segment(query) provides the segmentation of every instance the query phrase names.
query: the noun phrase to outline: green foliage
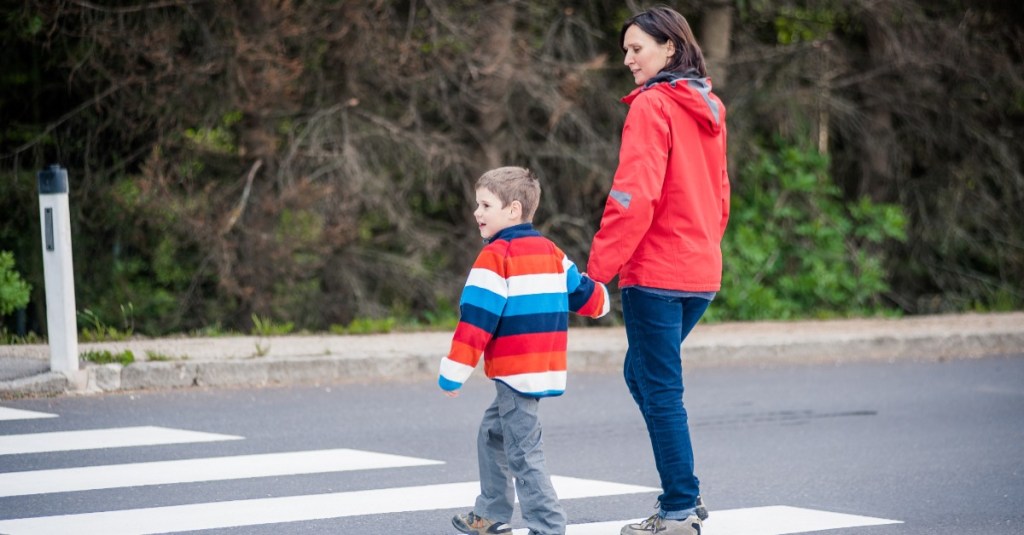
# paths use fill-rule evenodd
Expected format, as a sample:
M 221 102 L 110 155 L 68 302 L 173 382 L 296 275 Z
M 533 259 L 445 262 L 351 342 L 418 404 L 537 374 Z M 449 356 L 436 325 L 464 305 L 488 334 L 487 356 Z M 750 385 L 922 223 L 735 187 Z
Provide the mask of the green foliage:
M 844 23 L 846 18 L 842 11 L 830 6 L 826 5 L 816 4 L 811 8 L 804 8 L 796 6 L 786 6 L 780 9 L 774 20 L 778 44 L 783 45 L 790 45 L 803 42 L 812 42 L 826 38 L 836 27 Z
M 219 125 L 212 127 L 187 128 L 184 135 L 197 148 L 211 152 L 228 155 L 234 154 L 238 150 L 234 135 L 230 129 L 235 124 L 241 120 L 242 114 L 238 109 L 225 114 L 222 118 Z
M 187 356 L 177 357 L 151 350 L 146 350 L 146 361 L 162 362 L 178 360 L 186 360 L 189 358 Z
M 134 354 L 129 350 L 113 353 L 107 350 L 91 350 L 81 353 L 81 359 L 98 364 L 107 364 L 116 363 L 125 366 L 134 362 L 135 360 Z
M 828 174 L 828 158 L 812 150 L 783 146 L 775 152 L 766 151 L 753 156 L 752 160 L 733 181 L 734 186 L 730 224 L 723 243 L 724 269 L 723 289 L 710 313 L 713 319 L 733 319 L 746 320 L 844 316 L 890 312 L 882 297 L 888 290 L 882 245 L 891 240 L 903 240 L 905 221 L 898 206 L 873 203 L 865 198 L 847 208 Z
M 21 277 L 15 269 L 15 265 L 13 253 L 6 251 L 0 251 L 0 317 L 25 306 L 29 301 L 31 290 L 31 286 L 25 281 Z
M 304 329 L 381 329 L 351 318 L 394 318 L 391 329 L 450 328 L 458 319 L 451 305 L 480 242 L 469 227 L 473 179 L 495 159 L 532 168 L 544 183 L 538 221 L 572 258 L 585 258 L 606 197 L 626 111 L 617 98 L 634 88 L 617 44 L 619 26 L 640 4 L 616 2 L 521 3 L 510 18 L 498 16 L 508 4 L 461 0 L 452 2 L 270 2 L 257 16 L 213 2 L 192 3 L 189 10 L 54 9 L 59 2 L 27 2 L 0 15 L 5 68 L 0 75 L 0 247 L 13 252 L 20 274 L 33 288 L 24 318 L 28 329 L 40 331 L 46 322 L 35 172 L 56 156 L 71 172 L 77 301 L 88 306 L 87 335 L 100 338 L 202 331 L 206 335 L 249 332 L 253 310 Z M 729 68 L 716 90 L 729 110 L 729 141 L 736 205 L 728 235 L 723 317 L 788 317 L 873 312 L 890 299 L 909 313 L 1023 307 L 1024 244 L 1021 122 L 1024 117 L 1024 83 L 1018 74 L 1020 2 L 881 2 L 736 0 L 733 27 L 704 25 L 716 3 L 678 2 L 703 41 L 716 30 L 732 44 L 732 57 L 709 62 L 709 69 Z M 831 164 L 783 153 L 767 156 L 747 147 L 772 134 L 800 144 L 811 138 L 832 157 Z M 113 329 L 121 303 L 133 303 L 132 325 Z M 859 199 L 864 191 L 874 200 L 899 201 L 904 210 Z M 352 50 L 376 51 L 352 63 Z M 900 244 L 905 213 L 911 238 Z M 834 181 L 847 196 L 824 187 Z
M 335 324 L 330 326 L 330 332 L 334 334 L 352 335 L 389 333 L 393 330 L 397 322 L 395 318 L 390 317 L 384 318 L 357 318 L 345 326 Z
M 226 329 L 219 322 L 211 324 L 190 331 L 191 336 L 216 338 L 220 337 L 235 336 L 239 335 L 242 333 Z
M 290 334 L 295 327 L 293 322 L 286 322 L 278 323 L 267 317 L 262 317 L 253 313 L 251 317 L 253 325 L 251 333 L 256 336 L 274 336 Z
M 126 306 L 121 304 L 120 308 L 123 328 L 119 329 L 106 323 L 92 310 L 88 308 L 78 312 L 78 323 L 84 325 L 80 331 L 80 338 L 86 342 L 119 341 L 128 339 L 134 333 L 134 306 L 130 303 Z
M 432 329 L 454 330 L 458 324 L 459 318 L 458 311 L 447 301 L 441 300 L 434 310 L 423 311 L 423 316 L 427 326 Z
M 0 327 L 0 345 L 20 345 L 41 344 L 46 343 L 45 339 L 34 332 L 30 332 L 23 336 L 8 332 L 7 328 Z

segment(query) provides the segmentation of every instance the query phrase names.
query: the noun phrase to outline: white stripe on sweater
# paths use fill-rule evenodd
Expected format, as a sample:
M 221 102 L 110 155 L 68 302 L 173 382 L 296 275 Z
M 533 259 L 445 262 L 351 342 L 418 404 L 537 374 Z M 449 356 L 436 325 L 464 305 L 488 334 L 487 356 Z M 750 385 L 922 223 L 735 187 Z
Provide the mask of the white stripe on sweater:
M 558 293 L 567 293 L 566 278 L 565 273 L 556 273 L 552 274 L 538 274 L 513 276 L 508 279 L 508 297 L 539 294 Z
M 482 288 L 502 297 L 507 297 L 509 289 L 504 278 L 489 269 L 483 268 L 473 268 L 470 272 L 465 287 L 473 286 Z
M 548 372 L 531 373 L 527 373 L 508 376 L 500 376 L 493 378 L 503 382 L 514 389 L 522 393 L 527 394 L 535 393 L 538 394 L 553 391 L 563 392 L 566 387 L 567 372 L 563 371 L 546 371 Z
M 441 360 L 440 367 L 440 375 L 445 378 L 453 382 L 464 383 L 470 376 L 473 372 L 474 368 L 445 357 Z

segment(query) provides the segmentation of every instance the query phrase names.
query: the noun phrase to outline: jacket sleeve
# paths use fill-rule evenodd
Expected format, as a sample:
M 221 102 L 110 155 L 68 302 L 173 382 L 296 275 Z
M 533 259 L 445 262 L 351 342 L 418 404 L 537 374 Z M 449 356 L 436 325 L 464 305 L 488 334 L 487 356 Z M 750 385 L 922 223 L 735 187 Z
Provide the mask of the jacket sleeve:
M 508 286 L 503 253 L 497 248 L 488 246 L 479 255 L 470 272 L 460 300 L 460 320 L 456 328 L 448 355 L 441 360 L 438 383 L 443 390 L 452 391 L 461 387 L 471 374 L 495 332 L 508 298 Z
M 723 130 L 723 156 L 722 179 L 721 187 L 722 191 L 722 207 L 721 230 L 721 236 L 724 236 L 729 221 L 731 205 L 731 186 L 728 174 L 728 165 L 726 156 L 727 152 L 727 131 Z
M 610 311 L 610 302 L 608 292 L 605 285 L 592 279 L 586 275 L 582 275 L 575 264 L 563 255 L 563 265 L 565 269 L 568 295 L 569 310 L 577 314 L 593 318 L 601 318 Z
M 671 140 L 668 122 L 656 99 L 641 94 L 631 104 L 623 130 L 618 165 L 605 207 L 599 229 L 593 240 L 587 270 L 588 274 L 597 281 L 607 283 L 616 276 L 634 252 L 651 225 L 653 218 L 655 203 L 660 197 L 668 162 Z

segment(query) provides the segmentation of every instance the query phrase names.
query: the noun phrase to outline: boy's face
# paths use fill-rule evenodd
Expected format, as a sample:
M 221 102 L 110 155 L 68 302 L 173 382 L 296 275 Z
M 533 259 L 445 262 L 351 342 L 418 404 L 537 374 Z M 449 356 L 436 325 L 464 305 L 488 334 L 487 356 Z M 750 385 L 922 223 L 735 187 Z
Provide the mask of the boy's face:
M 521 204 L 517 201 L 512 201 L 509 206 L 503 206 L 501 200 L 487 188 L 476 189 L 476 197 L 477 207 L 474 213 L 482 238 L 487 239 L 504 229 L 522 223 L 522 213 Z

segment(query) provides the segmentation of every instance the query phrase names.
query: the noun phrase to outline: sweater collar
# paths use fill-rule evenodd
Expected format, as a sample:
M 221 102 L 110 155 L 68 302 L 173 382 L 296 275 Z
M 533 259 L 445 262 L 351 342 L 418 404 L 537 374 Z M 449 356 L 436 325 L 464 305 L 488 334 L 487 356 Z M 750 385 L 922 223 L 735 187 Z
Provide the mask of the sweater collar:
M 509 241 L 516 238 L 528 236 L 540 236 L 540 233 L 534 229 L 532 223 L 527 222 L 505 228 L 496 233 L 488 239 L 483 240 L 486 243 L 492 243 L 497 240 L 504 240 Z

